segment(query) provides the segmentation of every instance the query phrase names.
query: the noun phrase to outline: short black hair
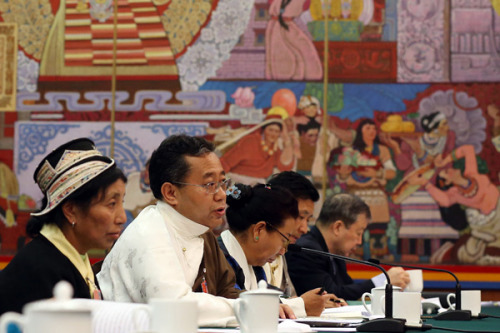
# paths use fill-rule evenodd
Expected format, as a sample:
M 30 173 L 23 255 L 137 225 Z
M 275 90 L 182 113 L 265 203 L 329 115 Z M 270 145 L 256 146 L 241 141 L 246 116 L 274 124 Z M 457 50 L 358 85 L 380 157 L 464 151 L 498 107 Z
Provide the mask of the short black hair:
M 150 160 L 149 169 L 150 187 L 156 199 L 163 200 L 161 191 L 162 185 L 166 182 L 183 182 L 189 172 L 190 166 L 184 156 L 192 156 L 196 157 L 205 155 L 215 150 L 214 144 L 201 137 L 189 136 L 185 134 L 171 136 L 162 141 L 159 147 L 153 152 Z
M 308 200 L 309 199 L 316 203 L 319 199 L 319 193 L 309 179 L 302 175 L 296 172 L 292 171 L 284 171 L 273 175 L 269 178 L 268 183 L 273 186 L 280 186 L 285 188 L 289 190 L 296 199 Z

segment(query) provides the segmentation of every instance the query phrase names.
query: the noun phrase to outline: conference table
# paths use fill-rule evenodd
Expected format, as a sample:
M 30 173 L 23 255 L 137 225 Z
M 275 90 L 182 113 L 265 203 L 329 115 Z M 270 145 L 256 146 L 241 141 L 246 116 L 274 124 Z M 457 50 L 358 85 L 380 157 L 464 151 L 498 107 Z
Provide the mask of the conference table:
M 451 329 L 464 330 L 468 330 L 472 332 L 483 331 L 500 332 L 500 310 L 500 306 L 484 306 L 480 309 L 482 314 L 491 315 L 499 317 L 499 318 L 488 318 L 478 319 L 474 318 L 469 321 L 449 321 L 429 319 L 424 319 L 424 324 L 429 324 L 436 328 L 425 331 L 430 333 L 439 332 L 444 332 L 436 327 Z M 420 330 L 414 329 L 409 329 L 408 332 L 416 332 Z
M 482 314 L 497 316 L 498 318 L 491 318 L 491 317 L 479 319 L 475 318 L 469 321 L 457 321 L 439 320 L 431 319 L 432 315 L 423 317 L 423 324 L 432 325 L 433 328 L 425 331 L 429 333 L 441 333 L 445 331 L 449 331 L 453 332 L 456 328 L 457 332 L 500 332 L 500 310 L 500 306 L 483 306 L 481 310 Z M 198 332 L 210 333 L 215 332 L 234 331 L 234 328 L 228 329 L 201 328 Z M 352 329 L 348 330 L 342 330 L 342 328 L 336 328 L 331 330 L 326 329 L 321 329 L 321 332 L 352 332 Z M 420 332 L 423 330 L 416 328 L 407 328 L 407 332 Z M 381 331 L 378 333 L 386 333 L 388 332 Z M 312 329 L 315 330 L 314 326 Z
M 483 306 L 481 310 L 482 314 L 497 316 L 498 318 L 484 318 L 480 319 L 474 318 L 469 321 L 457 321 L 439 320 L 431 319 L 433 315 L 423 316 L 423 324 L 431 325 L 433 328 L 425 331 L 431 333 L 443 332 L 444 330 L 438 328 L 445 328 L 446 331 L 456 329 L 460 331 L 465 331 L 476 332 L 481 331 L 496 332 L 500 332 L 500 310 L 500 306 Z M 407 328 L 407 332 L 419 332 L 423 330 L 416 328 Z M 338 328 L 335 332 L 339 332 Z M 382 331 L 379 333 L 387 333 Z

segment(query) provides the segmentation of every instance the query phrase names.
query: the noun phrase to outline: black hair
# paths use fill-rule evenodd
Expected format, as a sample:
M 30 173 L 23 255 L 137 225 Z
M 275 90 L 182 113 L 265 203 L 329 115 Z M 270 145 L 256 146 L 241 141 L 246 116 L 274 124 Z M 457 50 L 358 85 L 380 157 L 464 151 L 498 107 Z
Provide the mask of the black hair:
M 260 132 L 264 132 L 265 128 L 271 125 L 278 125 L 280 128 L 280 130 L 283 130 L 283 124 L 281 122 L 277 121 L 276 122 L 272 122 L 265 124 L 267 125 L 262 126 L 260 130 L 262 131 Z
M 278 186 L 258 184 L 253 187 L 237 183 L 235 186 L 241 193 L 233 193 L 240 196 L 236 198 L 232 195 L 228 195 L 226 200 L 228 205 L 226 215 L 230 230 L 235 233 L 240 233 L 245 231 L 253 224 L 264 221 L 276 228 L 282 226 L 285 219 L 290 217 L 294 218 L 298 218 L 298 206 L 297 201 L 293 196 L 291 192 L 282 187 Z M 267 230 L 272 230 L 272 228 L 266 225 Z
M 149 169 L 150 187 L 156 199 L 162 200 L 162 196 L 161 189 L 163 184 L 167 182 L 183 182 L 187 175 L 190 169 L 190 164 L 186 161 L 185 156 L 202 156 L 214 151 L 215 147 L 212 143 L 201 137 L 197 137 L 181 134 L 171 136 L 162 141 L 160 145 L 153 153 L 150 160 Z
M 348 229 L 357 220 L 359 215 L 364 214 L 369 220 L 371 217 L 370 208 L 363 200 L 353 194 L 339 193 L 327 197 L 323 205 L 316 223 L 323 226 L 327 226 L 338 220 L 342 221 Z
M 467 228 L 469 225 L 465 211 L 461 204 L 456 203 L 447 207 L 439 206 L 439 210 L 443 221 L 457 231 L 461 231 Z M 436 181 L 436 185 L 440 190 L 446 191 L 452 187 L 453 187 L 453 184 L 448 184 L 447 186 L 445 179 L 438 175 L 437 174 Z
M 434 119 L 435 118 L 439 115 L 442 114 L 438 111 L 437 111 L 424 116 L 423 116 L 420 122 L 421 126 L 426 133 L 430 133 L 431 132 L 435 129 L 439 127 L 440 122 L 436 121 L 433 125 L 432 123 Z
M 280 26 L 281 26 L 286 30 L 288 31 L 289 29 L 288 25 L 286 24 L 284 20 L 283 15 L 284 12 L 286 7 L 290 4 L 291 0 L 282 0 L 281 3 L 280 7 L 280 11 L 278 15 L 278 19 Z
M 375 122 L 371 119 L 368 118 L 361 120 L 356 130 L 356 136 L 352 145 L 355 150 L 361 151 L 361 152 L 365 150 L 366 146 L 366 144 L 363 139 L 362 133 L 362 129 L 365 125 L 369 124 L 371 125 L 375 125 Z M 380 143 L 380 141 L 377 134 L 374 141 L 376 143 Z
M 272 175 L 268 182 L 272 186 L 280 186 L 285 188 L 291 192 L 293 196 L 297 199 L 307 200 L 309 199 L 315 202 L 319 200 L 319 194 L 317 190 L 311 182 L 311 181 L 304 176 L 296 172 L 292 171 L 284 171 L 277 174 Z
M 312 129 L 316 129 L 320 130 L 321 126 L 321 124 L 314 118 L 310 118 L 310 120 L 305 124 L 301 124 L 297 125 L 297 129 L 300 135 L 301 134 L 305 133 L 309 130 Z
M 91 205 L 95 199 L 101 199 L 108 187 L 121 178 L 126 183 L 127 179 L 122 170 L 114 165 L 107 170 L 106 170 L 72 193 L 53 209 L 49 212 L 41 216 L 35 216 L 31 217 L 26 226 L 26 232 L 29 237 L 36 237 L 39 233 L 43 226 L 43 225 L 53 223 L 61 228 L 65 222 L 68 222 L 63 213 L 62 207 L 67 202 L 72 202 L 85 212 L 89 210 Z M 46 207 L 47 202 L 47 198 L 45 195 L 42 200 L 42 207 Z

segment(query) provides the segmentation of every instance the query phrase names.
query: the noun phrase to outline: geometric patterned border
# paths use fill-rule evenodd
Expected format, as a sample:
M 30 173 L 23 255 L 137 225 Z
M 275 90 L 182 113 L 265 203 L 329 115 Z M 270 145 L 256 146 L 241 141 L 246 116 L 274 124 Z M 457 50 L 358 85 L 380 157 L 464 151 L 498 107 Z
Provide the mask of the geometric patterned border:
M 17 39 L 17 23 L 0 23 L 0 111 L 15 111 L 17 85 L 16 81 L 17 71 L 17 52 L 18 48 Z
M 15 125 L 14 150 L 14 170 L 19 183 L 19 192 L 30 196 L 38 202 L 41 198 L 41 192 L 35 184 L 32 177 L 36 167 L 46 154 L 60 145 L 73 139 L 81 137 L 87 137 L 94 141 L 99 151 L 110 157 L 111 127 L 109 122 L 77 121 L 17 121 Z M 126 175 L 141 170 L 147 160 L 163 139 L 175 134 L 185 133 L 189 135 L 198 136 L 206 135 L 206 130 L 209 126 L 209 122 L 137 122 L 115 122 L 114 143 L 114 158 L 117 164 Z

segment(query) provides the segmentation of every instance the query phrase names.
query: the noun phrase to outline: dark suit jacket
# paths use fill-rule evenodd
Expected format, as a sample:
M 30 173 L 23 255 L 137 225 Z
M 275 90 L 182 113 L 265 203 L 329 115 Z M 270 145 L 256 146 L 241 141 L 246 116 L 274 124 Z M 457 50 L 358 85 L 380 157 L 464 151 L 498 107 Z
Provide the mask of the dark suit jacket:
M 23 306 L 27 303 L 38 300 L 49 298 L 53 297 L 53 289 L 56 283 L 62 280 L 66 280 L 73 286 L 75 298 L 90 298 L 90 293 L 88 285 L 80 273 L 67 257 L 63 254 L 48 240 L 44 236 L 39 235 L 18 252 L 9 264 L 0 273 L 0 314 L 9 311 L 21 312 Z
M 322 287 L 328 292 L 334 294 L 338 297 L 348 300 L 354 300 L 359 299 L 364 292 L 370 292 L 374 285 L 370 279 L 356 284 L 347 273 L 345 261 L 302 252 L 287 252 L 286 257 L 288 264 L 288 271 L 298 295 L 315 288 Z M 297 245 L 321 251 L 328 252 L 328 248 L 322 235 L 318 228 L 315 225 L 307 234 L 302 236 L 297 242 Z

